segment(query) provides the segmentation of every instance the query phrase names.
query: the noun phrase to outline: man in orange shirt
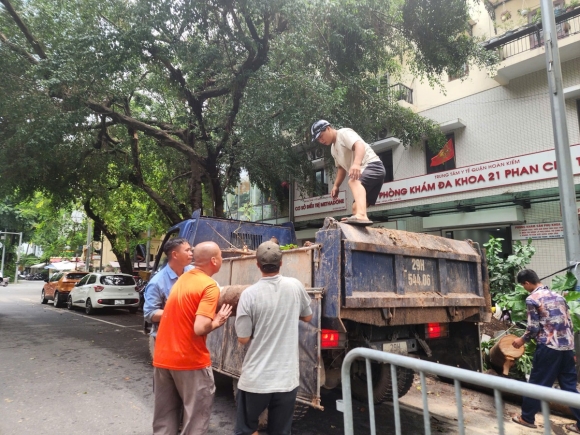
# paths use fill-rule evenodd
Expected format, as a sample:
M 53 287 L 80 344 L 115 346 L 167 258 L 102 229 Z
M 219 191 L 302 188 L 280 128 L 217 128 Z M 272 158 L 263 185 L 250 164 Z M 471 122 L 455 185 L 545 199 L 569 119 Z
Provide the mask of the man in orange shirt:
M 221 251 L 215 242 L 202 242 L 195 247 L 193 256 L 195 268 L 183 274 L 174 285 L 168 298 L 158 330 L 153 360 L 154 370 L 154 386 L 155 398 L 153 428 L 154 435 L 177 435 L 182 402 L 183 406 L 182 435 L 202 435 L 207 433 L 215 391 L 215 387 L 209 351 L 206 346 L 206 335 L 224 324 L 232 311 L 231 305 L 224 305 L 218 313 L 215 313 L 220 293 L 218 286 L 211 276 L 218 272 L 222 263 Z

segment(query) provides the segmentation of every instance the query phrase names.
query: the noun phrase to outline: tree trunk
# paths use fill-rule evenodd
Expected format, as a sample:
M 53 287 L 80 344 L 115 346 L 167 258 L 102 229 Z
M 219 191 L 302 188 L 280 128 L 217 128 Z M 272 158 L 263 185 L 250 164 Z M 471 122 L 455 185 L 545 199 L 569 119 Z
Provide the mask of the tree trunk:
M 518 349 L 512 346 L 512 343 L 518 336 L 508 334 L 504 336 L 494 345 L 490 351 L 490 362 L 506 376 L 508 375 L 511 368 L 515 363 L 515 360 L 521 357 L 525 351 L 525 347 L 523 346 Z

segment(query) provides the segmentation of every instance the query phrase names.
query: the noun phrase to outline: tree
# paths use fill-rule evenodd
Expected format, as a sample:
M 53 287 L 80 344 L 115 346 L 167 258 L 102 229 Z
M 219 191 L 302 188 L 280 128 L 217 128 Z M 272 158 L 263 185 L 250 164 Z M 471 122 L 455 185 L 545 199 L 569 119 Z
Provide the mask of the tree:
M 403 57 L 417 73 L 436 83 L 438 74 L 469 62 L 487 66 L 494 60 L 466 32 L 468 3 L 463 0 L 414 0 L 385 2 L 377 0 L 286 1 L 282 0 L 169 0 L 124 2 L 115 0 L 101 2 L 38 0 L 21 1 L 0 0 L 4 7 L 0 19 L 0 91 L 6 96 L 0 103 L 0 157 L 5 164 L 1 169 L 4 190 L 17 189 L 24 195 L 40 188 L 60 197 L 78 195 L 74 188 L 78 177 L 98 179 L 109 163 L 131 168 L 118 173 L 122 181 L 147 194 L 170 223 L 177 223 L 203 204 L 204 191 L 211 199 L 213 215 L 223 216 L 224 193 L 236 185 L 242 168 L 246 168 L 253 182 L 282 196 L 281 182 L 292 177 L 303 183 L 309 176 L 308 161 L 295 150 L 308 143 L 308 125 L 319 116 L 332 119 L 335 124 L 351 126 L 368 139 L 385 130 L 395 134 L 408 146 L 429 136 L 429 143 L 444 144 L 436 125 L 396 105 L 379 90 L 384 74 L 395 75 Z M 105 165 L 95 171 L 95 161 Z M 81 166 L 89 170 L 80 175 Z

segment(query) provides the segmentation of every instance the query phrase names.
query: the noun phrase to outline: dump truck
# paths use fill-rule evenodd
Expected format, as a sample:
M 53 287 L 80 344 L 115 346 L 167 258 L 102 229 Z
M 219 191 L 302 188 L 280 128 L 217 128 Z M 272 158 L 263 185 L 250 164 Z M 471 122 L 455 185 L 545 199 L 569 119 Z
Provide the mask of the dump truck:
M 309 323 L 300 322 L 300 384 L 297 403 L 323 410 L 320 398 L 321 388 L 335 388 L 340 386 L 342 361 L 349 350 L 361 346 L 388 352 L 393 352 L 440 363 L 478 371 L 482 371 L 479 325 L 491 317 L 489 286 L 485 257 L 476 243 L 384 228 L 356 227 L 326 217 L 323 227 L 316 234 L 315 241 L 309 245 L 283 251 L 281 274 L 301 280 L 311 297 L 313 316 Z M 293 224 L 273 225 L 201 216 L 197 210 L 191 218 L 172 227 L 164 240 L 177 236 L 187 238 L 193 246 L 202 241 L 214 241 L 220 246 L 224 259 L 220 271 L 213 276 L 221 290 L 220 303 L 230 303 L 235 307 L 241 293 L 261 277 L 254 252 L 261 243 L 275 237 L 281 246 L 297 244 Z M 223 327 L 209 333 L 207 341 L 214 370 L 233 378 L 235 385 L 240 373 L 246 347 L 237 342 L 233 315 Z M 373 363 L 371 367 L 374 403 L 392 399 L 391 371 L 389 365 Z M 365 362 L 353 365 L 351 374 L 353 396 L 361 400 L 368 400 Z M 397 368 L 397 385 L 399 398 L 407 393 L 413 382 L 413 371 Z M 163 263 L 161 250 L 156 259 L 156 269 Z

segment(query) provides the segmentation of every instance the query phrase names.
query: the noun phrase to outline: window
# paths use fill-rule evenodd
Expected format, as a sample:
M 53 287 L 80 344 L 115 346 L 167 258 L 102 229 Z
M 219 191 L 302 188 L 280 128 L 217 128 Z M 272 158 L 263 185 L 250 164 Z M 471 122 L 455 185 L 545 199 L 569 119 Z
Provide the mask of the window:
M 89 280 L 88 278 L 87 284 L 94 284 L 96 281 L 96 275 L 90 275 Z
M 69 273 L 66 275 L 66 279 L 74 280 L 78 280 L 82 278 L 88 274 L 84 273 Z
M 106 275 L 100 277 L 100 283 L 105 285 L 120 286 L 134 286 L 135 282 L 133 277 L 124 275 Z
M 463 65 L 462 70 L 454 74 L 450 73 L 448 75 L 448 81 L 452 81 L 458 79 L 468 76 L 469 72 L 469 68 L 467 63 Z
M 314 189 L 313 196 L 320 196 L 328 194 L 328 184 L 325 169 L 319 169 L 314 172 Z
M 62 274 L 63 273 L 57 273 L 55 274 L 54 274 L 50 280 L 50 282 L 54 282 L 59 280 L 61 278 Z
M 543 34 L 543 30 L 538 30 L 540 31 L 530 34 L 530 49 L 536 48 L 544 45 Z M 528 24 L 541 24 L 541 17 L 540 8 L 539 8 L 528 14 Z M 559 39 L 564 37 L 568 35 L 569 29 L 569 23 L 560 23 L 556 25 L 557 37 Z M 553 2 L 554 12 L 556 17 L 560 15 L 565 12 L 564 0 L 557 0 Z M 565 24 L 568 24 L 568 29 L 566 30 Z
M 394 180 L 393 161 L 393 157 L 392 150 L 388 150 L 377 154 L 381 160 L 385 168 L 386 173 L 385 177 L 384 182 L 390 182 Z
M 429 174 L 441 172 L 457 168 L 456 167 L 455 154 L 455 142 L 454 133 L 446 134 L 447 142 L 439 151 L 434 151 L 430 149 L 427 142 L 425 142 L 426 168 L 426 173 Z
M 77 285 L 77 286 L 81 286 L 86 284 L 90 276 L 91 275 L 86 275 L 85 277 L 81 279 Z

